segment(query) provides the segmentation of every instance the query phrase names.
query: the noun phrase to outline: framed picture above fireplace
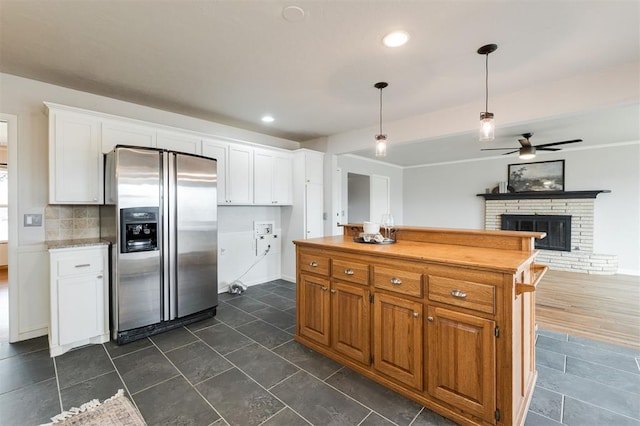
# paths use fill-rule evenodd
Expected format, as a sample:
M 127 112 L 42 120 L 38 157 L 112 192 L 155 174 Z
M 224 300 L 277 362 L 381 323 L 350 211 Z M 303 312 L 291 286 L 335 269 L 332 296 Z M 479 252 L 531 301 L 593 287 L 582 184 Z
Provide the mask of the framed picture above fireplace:
M 533 192 L 548 191 L 557 192 L 564 191 L 564 166 L 565 160 L 555 160 L 557 161 L 536 162 L 517 164 L 508 164 L 508 185 L 512 188 L 514 192 Z

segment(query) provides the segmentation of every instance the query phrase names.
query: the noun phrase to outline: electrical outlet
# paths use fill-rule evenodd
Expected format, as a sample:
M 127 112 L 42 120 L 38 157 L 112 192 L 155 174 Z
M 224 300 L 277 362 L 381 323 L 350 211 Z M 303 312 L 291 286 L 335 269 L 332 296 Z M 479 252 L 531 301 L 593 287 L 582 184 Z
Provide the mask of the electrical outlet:
M 25 214 L 24 217 L 24 226 L 27 227 L 38 227 L 42 226 L 42 214 Z

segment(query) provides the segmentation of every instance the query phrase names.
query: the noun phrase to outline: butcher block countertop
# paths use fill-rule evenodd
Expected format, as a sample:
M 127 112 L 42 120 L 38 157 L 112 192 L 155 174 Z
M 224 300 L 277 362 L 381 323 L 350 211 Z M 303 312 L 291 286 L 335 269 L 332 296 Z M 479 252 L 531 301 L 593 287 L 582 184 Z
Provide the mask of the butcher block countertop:
M 514 273 L 538 253 L 534 250 L 503 249 L 499 248 L 468 245 L 474 242 L 465 242 L 465 245 L 457 244 L 452 244 L 452 241 L 445 240 L 441 243 L 423 241 L 403 240 L 403 229 L 398 229 L 396 242 L 392 244 L 359 243 L 354 241 L 354 233 L 357 235 L 357 226 L 353 226 L 353 234 L 345 228 L 345 235 L 293 241 L 296 245 L 306 247 L 315 247 L 319 249 L 326 249 L 372 255 L 409 260 L 427 261 L 431 263 L 452 265 L 510 273 Z M 514 236 L 513 232 L 502 234 L 491 231 L 469 231 L 470 241 L 476 236 L 483 239 L 482 245 L 487 236 Z M 528 238 L 544 236 L 544 233 L 516 233 L 516 237 Z M 403 228 L 414 231 L 419 228 Z M 436 233 L 445 231 L 432 229 Z

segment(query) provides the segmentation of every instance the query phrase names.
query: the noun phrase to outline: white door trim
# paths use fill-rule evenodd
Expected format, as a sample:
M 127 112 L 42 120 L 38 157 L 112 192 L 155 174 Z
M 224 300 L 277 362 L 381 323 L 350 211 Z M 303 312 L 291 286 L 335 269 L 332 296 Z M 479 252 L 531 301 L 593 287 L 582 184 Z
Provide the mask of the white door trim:
M 17 172 L 18 162 L 18 117 L 15 115 L 0 113 L 0 120 L 8 122 L 8 140 L 7 144 L 8 156 L 8 177 L 9 181 L 8 196 L 8 217 L 9 221 L 8 240 L 8 267 L 9 313 L 9 338 L 10 342 L 18 341 L 18 276 L 17 278 L 18 266 L 17 262 L 18 232 L 19 225 L 18 218 L 18 176 Z

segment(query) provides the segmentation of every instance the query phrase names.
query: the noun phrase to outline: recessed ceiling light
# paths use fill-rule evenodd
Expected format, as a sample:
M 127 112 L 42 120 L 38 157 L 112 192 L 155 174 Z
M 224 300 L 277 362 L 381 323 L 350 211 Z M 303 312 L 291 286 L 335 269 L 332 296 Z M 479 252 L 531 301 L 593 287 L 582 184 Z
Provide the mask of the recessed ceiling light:
M 267 116 L 263 116 L 261 120 L 266 123 L 269 123 L 274 122 L 274 118 L 272 116 L 266 115 Z
M 384 45 L 388 47 L 398 47 L 406 44 L 409 39 L 409 34 L 404 31 L 394 31 L 384 36 L 382 40 Z

